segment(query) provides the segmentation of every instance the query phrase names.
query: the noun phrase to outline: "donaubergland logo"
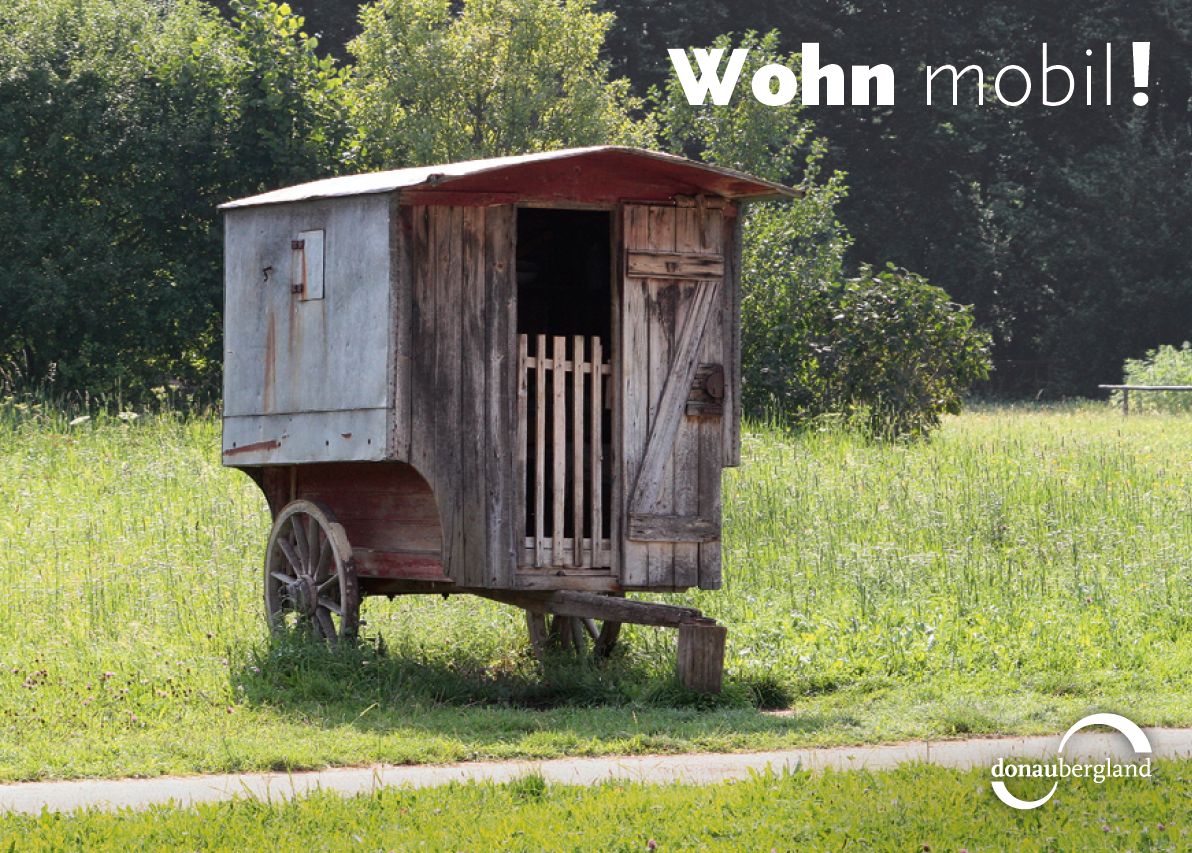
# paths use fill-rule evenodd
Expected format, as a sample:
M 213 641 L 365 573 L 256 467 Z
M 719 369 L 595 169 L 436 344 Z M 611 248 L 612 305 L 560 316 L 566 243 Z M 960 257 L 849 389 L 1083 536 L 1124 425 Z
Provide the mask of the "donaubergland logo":
M 1059 779 L 1071 777 L 1092 779 L 1097 785 L 1110 778 L 1149 778 L 1151 774 L 1151 746 L 1144 732 L 1133 722 L 1117 714 L 1097 713 L 1085 717 L 1072 726 L 1060 740 L 1056 762 L 1038 763 L 1008 763 L 1001 757 L 991 769 L 994 780 L 991 784 L 995 794 L 1004 804 L 1019 810 L 1031 810 L 1046 804 L 1058 789 Z M 1108 758 L 1098 763 L 1070 763 L 1065 760 L 1063 751 L 1072 735 L 1093 724 L 1114 728 L 1126 737 L 1136 755 L 1148 757 L 1136 763 L 1120 763 Z M 1003 779 L 1014 778 L 1051 778 L 1057 780 L 1046 795 L 1036 800 L 1022 800 L 1010 793 Z

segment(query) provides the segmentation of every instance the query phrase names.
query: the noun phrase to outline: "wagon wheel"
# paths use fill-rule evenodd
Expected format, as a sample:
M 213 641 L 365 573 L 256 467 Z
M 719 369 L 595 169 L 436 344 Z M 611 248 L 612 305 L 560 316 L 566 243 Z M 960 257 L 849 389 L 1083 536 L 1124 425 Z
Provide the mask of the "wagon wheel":
M 607 659 L 616 646 L 622 623 L 585 618 L 554 615 L 527 610 L 526 615 L 532 649 L 539 658 L 553 651 L 560 651 L 598 660 Z
M 359 623 L 360 595 L 350 546 L 343 528 L 325 506 L 306 500 L 296 500 L 284 507 L 275 520 L 268 542 L 264 568 L 266 614 L 271 628 L 276 634 L 299 627 L 332 644 L 355 638 Z

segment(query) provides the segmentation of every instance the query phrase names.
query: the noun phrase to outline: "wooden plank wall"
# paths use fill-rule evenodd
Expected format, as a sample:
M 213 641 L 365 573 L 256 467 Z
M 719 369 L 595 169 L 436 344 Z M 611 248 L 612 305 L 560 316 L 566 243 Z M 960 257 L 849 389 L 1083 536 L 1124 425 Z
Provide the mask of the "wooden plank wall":
M 722 289 L 724 342 L 725 387 L 723 428 L 724 442 L 722 464 L 728 467 L 740 466 L 741 450 L 741 420 L 742 412 L 741 389 L 741 276 L 742 218 L 736 205 L 727 204 L 723 212 L 723 228 L 722 247 L 725 258 L 725 275 Z
M 402 463 L 337 463 L 293 466 L 288 470 L 296 497 L 321 502 L 331 509 L 336 521 L 343 526 L 353 550 L 357 571 L 361 576 L 431 581 L 445 581 L 441 555 L 441 532 L 438 511 L 429 486 L 410 465 Z
M 733 421 L 733 406 L 725 400 L 725 418 L 688 420 L 686 424 L 694 435 L 690 440 L 698 444 L 698 473 L 696 477 L 696 516 L 722 521 L 721 483 L 724 460 L 724 420 Z M 721 286 L 722 301 L 709 317 L 701 344 L 700 362 L 726 365 L 726 376 L 732 372 L 728 343 L 731 339 L 731 307 L 726 312 L 724 298 L 732 301 L 735 284 L 726 279 Z M 724 245 L 725 229 L 719 211 L 688 210 L 679 212 L 691 214 L 687 231 L 695 251 L 730 254 L 731 248 Z M 698 544 L 698 586 L 702 589 L 719 589 L 721 585 L 721 542 L 718 538 Z M 726 393 L 732 393 L 735 401 L 739 386 L 730 390 L 731 382 L 725 382 Z
M 465 587 L 512 587 L 516 562 L 515 537 L 518 510 L 514 498 L 516 440 L 516 348 L 515 209 L 510 205 L 491 206 L 405 205 L 395 219 L 395 240 L 403 259 L 394 265 L 410 293 L 408 318 L 395 331 L 396 365 L 408 364 L 406 387 L 398 389 L 394 413 L 395 453 L 406 458 L 430 482 L 442 523 L 443 559 L 448 577 Z

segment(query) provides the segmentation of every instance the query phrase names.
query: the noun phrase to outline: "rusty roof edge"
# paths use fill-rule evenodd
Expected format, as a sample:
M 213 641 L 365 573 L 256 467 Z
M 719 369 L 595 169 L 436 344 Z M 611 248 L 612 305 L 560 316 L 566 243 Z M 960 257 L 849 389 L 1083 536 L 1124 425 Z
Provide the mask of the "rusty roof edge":
M 603 150 L 629 153 L 702 170 L 767 188 L 770 192 L 764 193 L 736 196 L 741 199 L 760 200 L 783 198 L 802 198 L 806 193 L 801 187 L 792 187 L 752 175 L 748 173 L 727 167 L 695 160 L 665 152 L 626 146 L 605 146 L 597 150 Z
M 756 177 L 737 170 L 692 160 L 669 153 L 625 146 L 593 146 L 452 163 L 333 177 L 282 188 L 224 203 L 218 209 L 223 210 L 333 198 L 382 193 L 424 186 L 440 187 L 459 179 L 518 166 L 601 153 L 622 153 L 679 165 L 754 185 L 763 191 L 755 193 L 742 193 L 732 197 L 744 200 L 761 200 L 800 197 L 804 194 L 803 190 Z

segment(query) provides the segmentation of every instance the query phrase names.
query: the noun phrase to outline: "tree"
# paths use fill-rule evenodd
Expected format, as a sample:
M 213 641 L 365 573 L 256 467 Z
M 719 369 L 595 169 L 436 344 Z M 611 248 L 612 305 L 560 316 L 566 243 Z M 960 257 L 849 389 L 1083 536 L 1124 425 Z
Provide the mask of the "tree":
M 363 34 L 350 45 L 358 61 L 353 83 L 360 159 L 376 166 L 413 165 L 604 143 L 649 144 L 653 127 L 630 116 L 642 104 L 630 95 L 628 80 L 609 80 L 607 64 L 599 56 L 611 16 L 592 12 L 590 0 L 464 0 L 456 12 L 450 0 L 382 0 L 362 11 Z
M 0 356 L 33 384 L 56 375 L 58 388 L 137 395 L 169 380 L 214 393 L 219 379 L 222 294 L 220 203 L 232 197 L 328 172 L 337 166 L 338 137 L 347 132 L 337 102 L 343 75 L 318 57 L 287 8 L 263 1 L 240 5 L 234 26 L 220 19 L 206 5 L 186 0 L 167 5 L 149 0 L 16 0 L 0 9 L 0 213 L 5 274 L 0 283 Z

